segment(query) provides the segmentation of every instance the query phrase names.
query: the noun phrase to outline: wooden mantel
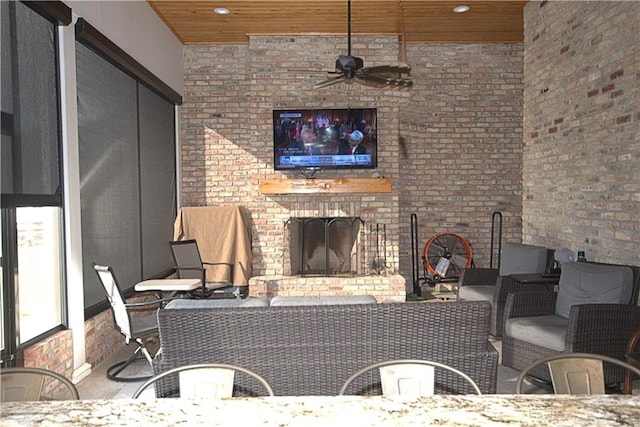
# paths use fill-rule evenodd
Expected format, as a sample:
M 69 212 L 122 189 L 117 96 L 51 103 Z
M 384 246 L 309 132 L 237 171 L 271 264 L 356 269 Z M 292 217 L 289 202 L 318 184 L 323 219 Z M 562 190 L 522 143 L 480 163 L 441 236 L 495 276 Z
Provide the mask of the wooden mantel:
M 306 194 L 325 193 L 329 194 L 344 193 L 390 193 L 392 188 L 392 183 L 390 178 L 351 178 L 321 179 L 317 178 L 301 179 L 281 179 L 276 178 L 260 180 L 259 186 L 262 195 L 278 194 Z

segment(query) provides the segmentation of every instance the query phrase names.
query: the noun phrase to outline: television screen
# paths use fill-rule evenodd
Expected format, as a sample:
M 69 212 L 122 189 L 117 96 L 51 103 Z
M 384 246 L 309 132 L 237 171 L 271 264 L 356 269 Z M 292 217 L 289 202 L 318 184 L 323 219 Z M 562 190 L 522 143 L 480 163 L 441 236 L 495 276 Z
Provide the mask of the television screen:
M 319 169 L 352 169 L 357 168 L 368 169 L 377 168 L 377 108 L 352 108 L 350 109 L 293 109 L 273 111 L 274 159 L 274 170 Z

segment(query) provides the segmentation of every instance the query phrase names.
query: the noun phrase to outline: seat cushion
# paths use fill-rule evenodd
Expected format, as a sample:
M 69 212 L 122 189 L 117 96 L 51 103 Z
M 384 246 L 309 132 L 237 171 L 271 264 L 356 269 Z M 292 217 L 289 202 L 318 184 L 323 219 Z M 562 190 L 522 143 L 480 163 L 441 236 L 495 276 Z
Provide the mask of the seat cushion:
M 499 276 L 505 276 L 515 274 L 523 274 L 544 273 L 547 266 L 547 250 L 545 247 L 518 243 L 511 243 L 507 242 L 502 246 L 501 253 Z
M 571 305 L 600 303 L 617 304 L 629 304 L 631 299 L 633 284 L 633 277 L 631 268 L 622 266 L 605 265 L 580 262 L 570 262 L 562 265 L 558 295 L 556 302 L 555 313 L 568 319 Z
M 505 334 L 515 339 L 527 342 L 558 351 L 564 351 L 569 321 L 565 318 L 557 315 L 548 315 L 546 316 L 526 317 L 514 318 L 508 319 L 505 324 Z
M 493 303 L 496 286 L 492 285 L 470 285 L 466 286 L 461 286 L 458 293 L 458 298 L 461 300 L 484 301 L 488 301 Z
M 269 299 L 262 297 L 250 297 L 242 299 L 176 299 L 168 303 L 164 309 L 204 308 L 236 307 L 265 307 L 269 305 Z
M 332 305 L 355 304 L 374 304 L 378 301 L 371 295 L 334 296 L 283 296 L 277 295 L 272 298 L 270 302 L 270 306 L 298 306 L 321 305 Z

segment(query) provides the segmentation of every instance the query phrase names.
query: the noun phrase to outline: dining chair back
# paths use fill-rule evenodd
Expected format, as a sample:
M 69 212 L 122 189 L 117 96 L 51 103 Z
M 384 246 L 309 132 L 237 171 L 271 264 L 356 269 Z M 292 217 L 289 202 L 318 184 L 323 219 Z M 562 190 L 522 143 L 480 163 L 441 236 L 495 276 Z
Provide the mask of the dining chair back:
M 383 396 L 428 396 L 434 394 L 435 374 L 435 369 L 441 369 L 449 373 L 462 377 L 469 385 L 471 390 L 478 394 L 482 394 L 476 383 L 465 373 L 448 365 L 433 361 L 413 359 L 396 359 L 375 363 L 362 368 L 350 376 L 344 383 L 340 390 L 338 395 L 345 395 L 357 378 L 378 368 L 380 376 Z M 463 392 L 452 390 L 453 394 L 460 394 Z M 356 390 L 355 394 L 361 394 Z
M 79 400 L 79 394 L 77 388 L 69 379 L 58 373 L 47 369 L 26 367 L 13 367 L 0 369 L 0 378 L 1 402 L 24 401 L 57 400 Z
M 175 265 L 177 278 L 196 278 L 201 280 L 202 286 L 202 292 L 219 290 L 232 287 L 233 283 L 233 263 L 225 262 L 211 262 L 202 260 L 196 239 L 189 239 L 187 240 L 170 241 L 169 244 Z
M 110 304 L 116 329 L 125 337 L 125 344 L 135 342 L 137 346 L 134 352 L 127 360 L 116 363 L 107 369 L 107 377 L 113 381 L 126 382 L 135 382 L 147 379 L 152 375 L 140 376 L 124 376 L 123 371 L 142 355 L 152 366 L 152 356 L 145 342 L 150 338 L 158 335 L 156 309 L 145 315 L 131 316 L 130 309 L 134 307 L 145 308 L 159 307 L 165 301 L 159 300 L 136 303 L 126 303 L 119 284 L 113 270 L 110 266 L 92 263 L 94 270 L 97 274 Z
M 590 395 L 606 393 L 603 363 L 609 363 L 622 367 L 640 375 L 640 369 L 621 360 L 609 356 L 589 353 L 564 353 L 552 355 L 538 359 L 525 368 L 519 375 L 516 382 L 516 393 L 521 394 L 523 390 L 523 383 L 530 371 L 543 364 L 547 364 L 555 394 L 583 394 Z
M 238 366 L 228 364 L 206 363 L 181 366 L 165 371 L 151 378 L 141 385 L 139 387 L 132 396 L 133 399 L 139 398 L 147 388 L 161 379 L 173 375 L 177 374 L 179 387 L 178 393 L 180 398 L 228 398 L 232 397 L 234 384 L 235 373 L 238 372 L 252 377 L 262 385 L 269 396 L 274 396 L 272 388 L 264 378 L 251 370 Z

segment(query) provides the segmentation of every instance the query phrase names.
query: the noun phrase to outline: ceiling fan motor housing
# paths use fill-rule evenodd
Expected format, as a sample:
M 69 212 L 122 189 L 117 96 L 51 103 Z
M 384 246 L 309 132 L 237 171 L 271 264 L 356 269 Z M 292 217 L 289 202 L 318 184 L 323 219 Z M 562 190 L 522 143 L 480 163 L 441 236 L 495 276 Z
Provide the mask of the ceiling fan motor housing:
M 336 69 L 343 71 L 345 78 L 350 79 L 354 78 L 356 74 L 355 72 L 363 67 L 364 64 L 362 59 L 357 57 L 340 55 L 336 62 Z

